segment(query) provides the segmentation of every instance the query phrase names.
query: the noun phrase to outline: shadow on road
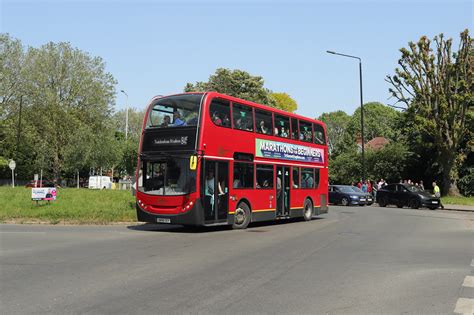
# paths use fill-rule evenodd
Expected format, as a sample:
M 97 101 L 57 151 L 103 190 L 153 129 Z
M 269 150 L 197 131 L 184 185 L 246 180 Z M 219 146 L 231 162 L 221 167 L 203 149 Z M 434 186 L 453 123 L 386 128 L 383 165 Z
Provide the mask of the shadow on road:
M 211 233 L 228 231 L 232 231 L 232 227 L 230 225 L 220 226 L 191 226 L 171 225 L 159 224 L 145 223 L 141 225 L 133 225 L 127 226 L 128 230 L 155 232 L 182 233 Z M 261 230 L 258 228 L 265 227 L 270 227 L 285 224 L 299 223 L 303 223 L 302 218 L 291 218 L 293 219 L 288 219 L 272 221 L 268 221 L 251 223 L 248 228 L 241 231 L 250 232 L 265 232 L 265 230 Z M 312 221 L 317 221 L 325 218 L 319 217 L 317 218 L 313 218 Z

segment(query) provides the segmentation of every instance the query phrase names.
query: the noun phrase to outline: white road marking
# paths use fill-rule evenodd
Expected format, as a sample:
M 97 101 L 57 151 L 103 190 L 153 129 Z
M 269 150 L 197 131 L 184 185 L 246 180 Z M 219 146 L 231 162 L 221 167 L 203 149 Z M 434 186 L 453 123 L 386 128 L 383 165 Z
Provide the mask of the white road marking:
M 456 309 L 455 307 L 454 313 L 461 314 L 465 314 L 465 315 L 469 314 L 470 315 L 474 314 L 474 299 L 463 298 L 459 298 L 456 304 Z
M 470 287 L 474 288 L 474 276 L 466 276 L 462 285 L 462 286 L 466 287 Z

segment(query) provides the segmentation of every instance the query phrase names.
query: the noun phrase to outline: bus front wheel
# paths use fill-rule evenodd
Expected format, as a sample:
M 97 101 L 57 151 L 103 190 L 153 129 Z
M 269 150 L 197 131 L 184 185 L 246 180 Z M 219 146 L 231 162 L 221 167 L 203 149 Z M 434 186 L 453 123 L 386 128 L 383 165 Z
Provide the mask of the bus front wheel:
M 251 216 L 250 210 L 248 206 L 245 202 L 240 202 L 242 203 L 239 203 L 235 211 L 234 216 L 234 221 L 233 226 L 232 224 L 233 229 L 243 229 L 247 228 L 247 227 L 250 222 L 250 214 Z

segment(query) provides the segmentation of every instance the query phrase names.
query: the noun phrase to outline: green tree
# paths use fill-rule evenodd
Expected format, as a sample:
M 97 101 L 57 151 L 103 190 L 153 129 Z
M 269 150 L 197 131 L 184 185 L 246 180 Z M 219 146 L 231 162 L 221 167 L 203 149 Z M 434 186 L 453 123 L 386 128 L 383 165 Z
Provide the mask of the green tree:
M 250 101 L 275 107 L 277 102 L 270 96 L 271 91 L 264 87 L 264 79 L 260 76 L 253 76 L 246 72 L 238 69 L 233 70 L 222 68 L 218 68 L 214 74 L 210 76 L 208 81 L 206 82 L 187 83 L 184 89 L 185 92 L 197 92 L 214 91 Z
M 328 148 L 330 156 L 333 156 L 343 152 L 346 147 L 347 140 L 348 136 L 347 131 L 351 118 L 348 114 L 341 110 L 337 111 L 326 113 L 321 114 L 317 119 L 322 121 L 326 124 L 328 143 Z M 354 140 L 351 136 L 349 142 L 354 142 Z
M 105 65 L 101 58 L 92 56 L 66 43 L 49 43 L 39 48 L 29 48 L 25 53 L 20 42 L 2 34 L 0 38 L 1 74 L 0 94 L 2 125 L 0 129 L 0 152 L 7 157 L 16 156 L 19 175 L 25 178 L 43 168 L 45 175 L 58 179 L 64 174 L 85 165 L 85 161 L 92 161 L 92 149 L 101 150 L 108 147 L 104 144 L 95 146 L 92 140 L 110 132 L 110 115 L 115 96 L 115 81 L 111 75 L 105 71 Z M 17 138 L 20 112 L 21 114 L 21 137 Z M 109 150 L 110 155 L 115 154 Z
M 368 149 L 366 153 L 367 179 L 374 180 L 382 178 L 389 182 L 396 182 L 406 177 L 406 169 L 412 155 L 407 146 L 402 142 L 392 142 L 377 150 Z
M 354 147 L 352 150 L 347 150 L 341 153 L 335 157 L 329 160 L 329 180 L 331 184 L 349 184 L 352 182 L 356 182 L 361 179 L 361 162 L 360 155 Z
M 386 80 L 391 84 L 390 92 L 395 99 L 407 106 L 407 120 L 413 121 L 413 126 L 429 138 L 433 143 L 437 151 L 436 162 L 440 167 L 443 178 L 443 193 L 447 192 L 451 195 L 458 194 L 457 185 L 459 162 L 463 160 L 465 154 L 460 149 L 460 145 L 468 132 L 466 124 L 466 117 L 472 113 L 474 101 L 473 97 L 472 62 L 469 54 L 472 48 L 472 40 L 467 29 L 461 33 L 459 46 L 457 52 L 452 51 L 452 39 L 445 39 L 443 34 L 434 37 L 433 42 L 423 35 L 417 43 L 410 42 L 407 48 L 399 49 L 402 55 L 398 62 L 400 68 L 395 69 L 395 75 L 387 76 Z
M 274 93 L 270 93 L 270 97 L 273 98 L 274 102 L 274 107 L 275 107 L 282 110 L 293 113 L 297 110 L 298 106 L 296 102 L 291 96 L 286 93 L 278 93 L 272 92 Z
M 392 108 L 377 102 L 370 102 L 365 104 L 364 105 L 364 139 L 366 142 L 371 140 L 376 137 L 383 137 L 394 140 L 397 139 L 400 133 L 398 127 L 401 116 L 401 113 Z M 347 128 L 350 133 L 354 135 L 360 135 L 361 132 L 360 106 L 355 111 L 351 118 Z

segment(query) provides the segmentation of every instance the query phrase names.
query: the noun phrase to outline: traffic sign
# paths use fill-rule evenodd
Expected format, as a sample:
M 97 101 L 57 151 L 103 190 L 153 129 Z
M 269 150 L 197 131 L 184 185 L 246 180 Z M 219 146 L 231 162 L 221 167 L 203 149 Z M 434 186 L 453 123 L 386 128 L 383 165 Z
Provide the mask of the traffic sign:
M 14 170 L 16 167 L 16 162 L 14 160 L 10 160 L 9 164 L 9 168 L 12 170 Z

